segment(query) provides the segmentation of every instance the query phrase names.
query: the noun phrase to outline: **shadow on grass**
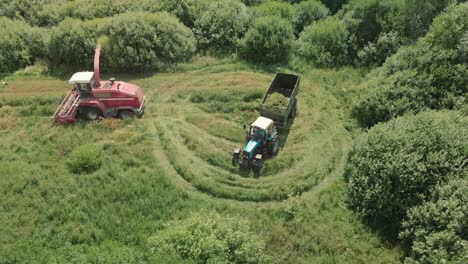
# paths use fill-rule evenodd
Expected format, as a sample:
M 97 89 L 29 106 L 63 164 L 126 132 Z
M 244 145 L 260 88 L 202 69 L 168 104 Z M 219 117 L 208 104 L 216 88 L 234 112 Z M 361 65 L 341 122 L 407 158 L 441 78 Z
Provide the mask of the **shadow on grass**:
M 289 136 L 290 130 L 295 121 L 295 117 L 293 117 L 289 119 L 288 124 L 287 126 L 280 129 L 279 128 L 280 144 L 280 150 L 283 149 L 287 142 Z

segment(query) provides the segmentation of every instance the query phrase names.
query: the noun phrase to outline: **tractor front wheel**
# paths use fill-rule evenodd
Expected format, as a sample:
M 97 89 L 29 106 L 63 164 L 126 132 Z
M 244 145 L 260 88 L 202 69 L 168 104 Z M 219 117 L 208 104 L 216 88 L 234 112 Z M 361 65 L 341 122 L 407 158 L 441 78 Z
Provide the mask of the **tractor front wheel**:
M 134 113 L 132 111 L 128 110 L 120 110 L 119 113 L 119 118 L 122 119 L 128 119 L 134 116 Z
M 238 164 L 239 159 L 239 155 L 233 154 L 232 161 L 232 165 L 235 166 Z
M 102 117 L 102 114 L 100 110 L 96 108 L 92 107 L 86 107 L 88 108 L 84 108 L 82 113 L 85 118 L 85 119 L 93 121 L 97 120 Z

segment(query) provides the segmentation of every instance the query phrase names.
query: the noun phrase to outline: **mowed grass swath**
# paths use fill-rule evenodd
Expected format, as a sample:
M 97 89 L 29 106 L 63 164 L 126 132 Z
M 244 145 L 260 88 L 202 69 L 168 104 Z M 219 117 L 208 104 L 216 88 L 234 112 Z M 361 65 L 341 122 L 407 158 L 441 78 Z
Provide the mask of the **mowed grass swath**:
M 332 259 L 342 263 L 366 261 L 386 263 L 397 261 L 399 254 L 383 247 L 371 233 L 367 231 L 344 205 L 343 186 L 335 183 L 343 168 L 346 151 L 351 140 L 351 133 L 345 128 L 344 111 L 339 110 L 341 101 L 332 96 L 332 88 L 321 82 L 334 80 L 339 91 L 342 82 L 333 71 L 324 72 L 323 81 L 312 80 L 305 73 L 301 80 L 301 92 L 298 96 L 298 115 L 289 131 L 282 132 L 282 150 L 277 157 L 267 160 L 261 176 L 246 175 L 231 165 L 232 149 L 244 142 L 243 124 L 248 124 L 257 117 L 261 97 L 274 76 L 273 72 L 252 69 L 249 65 L 229 60 L 201 58 L 194 63 L 182 65 L 176 73 L 164 73 L 139 77 L 121 76 L 125 80 L 141 86 L 147 95 L 147 111 L 143 118 L 127 120 L 107 119 L 100 122 L 79 122 L 72 126 L 55 126 L 49 118 L 68 89 L 66 81 L 40 75 L 16 74 L 6 77 L 9 86 L 0 89 L 2 96 L 0 112 L 2 148 L 0 163 L 2 200 L 1 225 L 1 258 L 4 263 L 66 261 L 81 259 L 87 263 L 101 257 L 110 263 L 117 259 L 152 262 L 152 256 L 147 249 L 147 239 L 158 234 L 170 219 L 183 219 L 200 210 L 212 210 L 246 219 L 255 233 L 266 243 L 265 252 L 282 263 Z M 70 164 L 80 152 L 99 156 L 101 165 L 83 173 L 74 171 Z M 22 91 L 22 81 L 35 84 L 42 93 Z M 356 84 L 362 78 L 360 72 L 351 72 Z M 111 252 L 122 252 L 121 259 Z

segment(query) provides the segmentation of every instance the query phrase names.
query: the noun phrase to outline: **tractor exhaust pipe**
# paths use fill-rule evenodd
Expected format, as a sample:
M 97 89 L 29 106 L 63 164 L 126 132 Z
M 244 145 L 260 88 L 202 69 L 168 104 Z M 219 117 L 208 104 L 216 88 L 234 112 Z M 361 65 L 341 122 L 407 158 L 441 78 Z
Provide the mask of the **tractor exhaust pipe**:
M 100 57 L 101 45 L 99 44 L 98 43 L 95 50 L 94 63 L 94 73 L 95 83 L 95 87 L 97 87 L 101 86 L 100 79 L 100 70 L 99 66 L 100 62 Z

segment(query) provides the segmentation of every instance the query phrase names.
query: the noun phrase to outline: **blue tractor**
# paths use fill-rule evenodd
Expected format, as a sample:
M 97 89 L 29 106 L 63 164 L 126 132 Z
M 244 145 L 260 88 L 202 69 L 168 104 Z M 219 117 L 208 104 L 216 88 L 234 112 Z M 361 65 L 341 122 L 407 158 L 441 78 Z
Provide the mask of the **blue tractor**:
M 266 157 L 275 155 L 278 153 L 280 140 L 277 130 L 272 119 L 260 116 L 256 120 L 250 127 L 248 131 L 246 131 L 246 144 L 243 149 L 235 149 L 233 153 L 232 160 L 233 167 L 240 163 L 241 168 L 248 172 L 251 168 L 257 175 L 263 167 L 263 159 Z

